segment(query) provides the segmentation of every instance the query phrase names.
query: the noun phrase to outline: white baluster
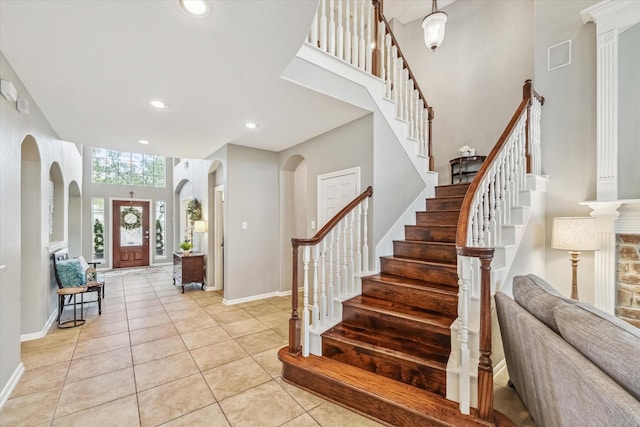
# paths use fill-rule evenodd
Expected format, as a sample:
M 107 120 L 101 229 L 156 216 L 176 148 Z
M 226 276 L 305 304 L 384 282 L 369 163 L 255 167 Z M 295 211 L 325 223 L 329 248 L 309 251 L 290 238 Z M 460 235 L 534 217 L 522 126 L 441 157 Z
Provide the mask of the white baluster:
M 362 203 L 360 203 L 357 208 L 356 239 L 356 257 L 355 271 L 361 278 L 363 274 L 362 267 L 362 207 Z M 358 280 L 358 286 L 357 293 L 360 294 L 361 292 L 361 280 Z
M 327 306 L 326 283 L 326 278 L 327 274 L 326 269 L 326 262 L 327 240 L 326 236 L 321 243 L 322 247 L 320 257 L 321 275 L 320 290 L 321 288 L 320 303 L 320 319 L 322 324 L 326 324 L 327 320 Z
M 409 119 L 409 106 L 410 102 L 409 93 L 409 79 L 408 70 L 405 68 L 403 68 L 402 73 L 402 81 L 403 85 L 402 87 L 403 105 L 402 116 L 403 120 L 408 121 Z
M 348 262 L 350 290 L 351 295 L 355 294 L 356 289 L 355 284 L 355 275 L 354 252 L 354 225 L 355 215 L 353 209 L 348 215 L 349 223 L 348 232 L 349 238 L 348 245 L 349 255 Z
M 351 46 L 352 44 L 351 59 L 351 64 L 358 67 L 359 40 L 358 39 L 358 12 L 357 10 L 358 0 L 353 0 L 353 13 L 352 17 L 353 21 L 353 30 L 352 39 Z
M 393 60 L 393 51 L 391 41 L 391 35 L 383 32 L 384 36 L 385 55 L 386 59 L 385 63 L 386 87 L 385 95 L 388 99 L 392 99 L 392 81 L 393 76 L 392 72 Z M 381 23 L 381 27 L 384 29 L 385 28 L 384 23 Z
M 329 252 L 328 261 L 329 267 L 328 276 L 329 280 L 328 287 L 328 311 L 327 315 L 330 321 L 334 321 L 334 253 L 333 249 L 334 245 L 334 230 L 330 231 L 328 236 L 329 246 Z
M 360 25 L 359 48 L 359 52 L 358 67 L 364 70 L 366 65 L 365 53 L 367 49 L 365 47 L 366 42 L 365 33 L 365 9 L 367 0 L 362 0 L 360 7 Z
M 497 178 L 496 171 L 494 166 L 491 171 L 490 184 L 489 188 L 490 198 L 490 208 L 491 228 L 493 233 L 492 238 L 492 242 L 494 242 L 494 245 L 501 245 L 501 233 L 499 221 L 496 215 L 497 196 L 496 191 L 496 182 Z
M 349 279 L 348 270 L 348 247 L 347 243 L 348 231 L 348 222 L 346 217 L 339 222 L 343 223 L 342 244 L 342 260 L 341 264 L 342 270 L 342 278 L 341 295 L 344 296 L 349 294 L 350 283 Z
M 335 253 L 335 286 L 334 291 L 337 296 L 342 296 L 342 290 L 343 286 L 341 276 L 341 264 L 340 266 L 341 258 L 341 244 L 340 246 L 341 238 L 341 222 L 338 222 L 335 228 L 336 230 L 336 239 L 334 243 Z
M 368 198 L 363 201 L 363 234 L 362 257 L 362 270 L 365 274 L 369 272 L 369 260 L 368 237 Z
M 318 8 L 314 17 L 311 28 L 309 34 L 309 38 L 308 40 L 311 45 L 315 47 L 318 47 L 318 43 L 319 39 L 318 30 L 319 10 L 319 6 L 318 4 Z
M 407 119 L 409 123 L 409 138 L 415 138 L 413 130 L 414 120 L 413 113 L 415 104 L 414 95 L 414 82 L 410 78 L 407 82 L 407 111 L 408 111 L 407 115 Z
M 342 10 L 343 6 L 343 0 L 338 0 L 338 13 L 337 36 L 337 41 L 336 52 L 339 59 L 344 59 L 344 35 L 343 18 L 343 14 Z
M 365 50 L 366 52 L 365 69 L 368 73 L 373 74 L 372 65 L 372 61 L 373 49 L 375 49 L 378 40 L 373 40 L 373 26 L 378 24 L 373 22 L 373 8 L 372 4 L 369 0 L 366 5 L 367 10 Z
M 326 5 L 326 0 L 321 0 L 320 27 L 320 47 L 323 51 L 327 51 L 327 28 Z
M 329 13 L 328 36 L 328 52 L 332 55 L 336 56 L 336 27 L 335 23 L 334 8 L 335 7 L 334 0 L 330 0 L 329 7 Z
M 310 335 L 309 332 L 310 309 L 309 304 L 309 270 L 310 250 L 309 246 L 304 246 L 303 253 L 303 316 L 302 327 L 303 331 L 302 336 L 303 343 L 302 348 L 303 354 L 306 358 L 309 354 Z
M 490 217 L 489 193 L 486 181 L 485 180 L 481 187 L 483 202 L 483 208 L 482 206 L 483 213 L 483 225 L 485 237 L 484 238 L 486 247 L 492 246 L 490 223 L 489 221 Z
M 396 109 L 399 103 L 398 96 L 399 89 L 398 84 L 398 67 L 397 48 L 395 45 L 391 45 L 391 56 L 390 61 L 391 65 L 390 78 L 391 78 L 390 83 L 391 98 L 396 104 Z M 397 109 L 396 114 L 397 115 Z
M 351 54 L 352 50 L 351 41 L 352 43 L 351 34 L 351 29 L 352 23 L 350 5 L 350 0 L 346 0 L 345 7 L 345 45 L 344 60 L 350 63 L 351 59 Z
M 319 327 L 320 316 L 319 303 L 318 301 L 319 295 L 318 289 L 319 285 L 318 265 L 319 255 L 319 245 L 315 245 L 313 248 L 313 296 L 312 315 L 313 313 L 312 322 L 313 328 L 316 329 Z

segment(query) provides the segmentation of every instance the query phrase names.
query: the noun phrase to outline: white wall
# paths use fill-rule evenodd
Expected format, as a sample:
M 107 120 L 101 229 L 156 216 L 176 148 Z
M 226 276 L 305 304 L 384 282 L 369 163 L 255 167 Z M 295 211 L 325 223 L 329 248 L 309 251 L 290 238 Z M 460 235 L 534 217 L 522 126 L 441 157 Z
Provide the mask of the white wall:
M 618 150 L 619 154 L 618 163 L 618 173 L 626 178 L 618 180 L 618 199 L 633 199 L 640 198 L 640 169 L 637 162 L 640 157 L 640 55 L 638 51 L 640 43 L 640 24 L 636 24 L 619 35 L 619 109 Z
M 36 309 L 33 314 L 34 324 L 26 333 L 41 334 L 44 327 L 57 305 L 56 299 L 50 297 L 56 286 L 50 281 L 48 223 L 49 170 L 55 161 L 60 165 L 64 181 L 64 239 L 68 231 L 66 207 L 68 198 L 67 189 L 71 181 L 82 182 L 82 165 L 80 153 L 75 145 L 60 141 L 3 55 L 0 54 L 0 78 L 12 81 L 18 92 L 18 96 L 27 99 L 30 105 L 30 114 L 19 114 L 14 103 L 0 96 L 0 265 L 7 265 L 0 274 L 0 402 L 10 380 L 20 365 L 21 298 L 28 298 Z M 38 146 L 41 163 L 41 207 L 41 233 L 39 246 L 31 248 L 28 253 L 21 253 L 21 228 L 24 221 L 29 221 L 29 212 L 21 212 L 21 143 L 29 134 L 34 138 Z M 32 268 L 38 271 L 39 282 L 34 294 L 21 295 L 21 264 L 23 260 L 31 262 Z

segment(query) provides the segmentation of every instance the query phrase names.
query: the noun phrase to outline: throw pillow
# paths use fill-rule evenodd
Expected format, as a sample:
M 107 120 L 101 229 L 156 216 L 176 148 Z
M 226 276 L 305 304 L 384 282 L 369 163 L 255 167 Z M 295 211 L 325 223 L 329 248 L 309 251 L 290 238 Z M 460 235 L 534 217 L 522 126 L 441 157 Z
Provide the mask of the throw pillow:
M 62 287 L 71 287 L 84 286 L 86 283 L 86 276 L 79 259 L 67 259 L 67 260 L 56 261 L 56 268 L 60 282 Z
M 579 303 L 572 305 L 557 306 L 554 310 L 558 326 L 562 337 L 637 399 L 640 400 L 640 376 L 638 372 L 637 362 L 640 358 L 640 329 L 634 327 L 587 304 Z
M 518 276 L 514 277 L 512 290 L 515 301 L 535 317 L 554 331 L 559 334 L 559 331 L 554 314 L 554 309 L 557 305 L 574 303 L 574 301 L 564 297 L 559 293 L 548 283 L 543 279 L 535 275 L 531 274 L 524 276 Z

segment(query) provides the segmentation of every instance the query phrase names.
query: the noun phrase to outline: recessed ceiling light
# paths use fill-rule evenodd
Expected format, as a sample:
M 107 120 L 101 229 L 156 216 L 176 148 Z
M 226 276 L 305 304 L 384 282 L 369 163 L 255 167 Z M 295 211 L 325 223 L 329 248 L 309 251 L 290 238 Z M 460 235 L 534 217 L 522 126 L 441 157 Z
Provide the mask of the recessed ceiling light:
M 249 122 L 245 123 L 245 126 L 249 129 L 255 129 L 257 128 L 257 124 L 252 122 Z
M 180 6 L 187 12 L 193 15 L 198 16 L 204 16 L 207 12 L 207 8 L 206 3 L 202 0 L 179 0 Z
M 158 109 L 163 109 L 167 108 L 167 105 L 163 102 L 158 100 L 154 100 L 149 102 L 150 105 Z
M 138 142 L 141 144 L 145 145 L 149 144 L 149 141 L 147 140 L 139 140 Z

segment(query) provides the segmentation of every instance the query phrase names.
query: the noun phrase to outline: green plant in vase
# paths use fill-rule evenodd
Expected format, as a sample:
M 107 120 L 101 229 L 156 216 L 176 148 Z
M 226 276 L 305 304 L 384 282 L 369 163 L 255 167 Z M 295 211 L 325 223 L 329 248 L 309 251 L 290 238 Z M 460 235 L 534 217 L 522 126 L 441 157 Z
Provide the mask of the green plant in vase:
M 180 248 L 182 249 L 184 254 L 188 254 L 190 253 L 193 246 L 192 243 L 186 240 L 180 244 Z
M 97 258 L 102 258 L 104 255 L 104 227 L 102 223 L 96 218 L 93 226 L 94 238 L 93 240 L 94 244 L 94 256 Z

